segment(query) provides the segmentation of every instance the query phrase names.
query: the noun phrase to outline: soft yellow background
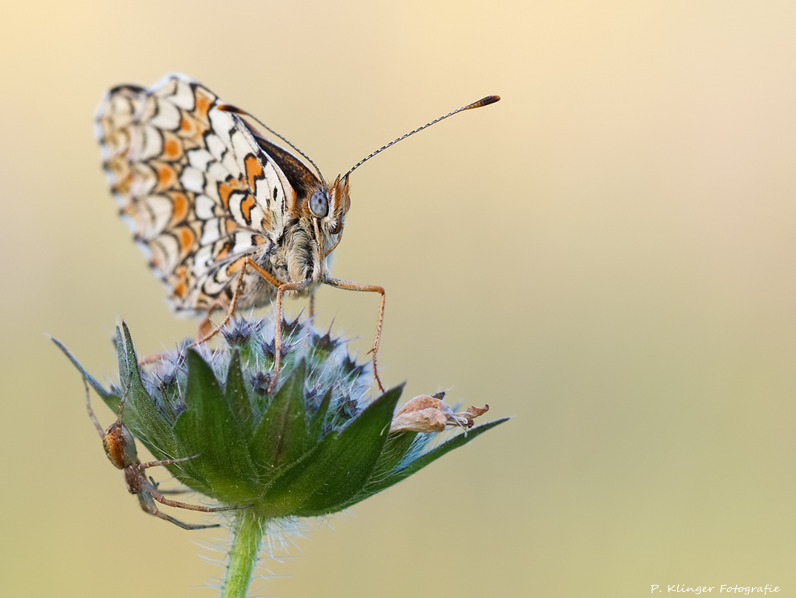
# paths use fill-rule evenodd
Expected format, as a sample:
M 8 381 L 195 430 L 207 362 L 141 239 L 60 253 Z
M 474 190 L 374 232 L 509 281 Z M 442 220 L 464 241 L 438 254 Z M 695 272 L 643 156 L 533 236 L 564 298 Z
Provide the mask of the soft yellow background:
M 84 410 L 81 378 L 44 335 L 56 335 L 103 381 L 116 372 L 110 335 L 117 318 L 126 318 L 141 352 L 153 352 L 195 331 L 194 322 L 174 319 L 109 197 L 92 133 L 92 113 L 104 89 L 121 81 L 150 85 L 168 71 L 183 71 L 279 130 L 314 158 L 330 179 L 391 138 L 485 94 L 502 94 L 501 103 L 447 121 L 395 147 L 356 172 L 345 239 L 336 254 L 335 276 L 386 286 L 388 297 L 381 360 L 389 386 L 408 379 L 407 396 L 452 387 L 451 400 L 492 406 L 490 417 L 513 415 L 513 420 L 398 486 L 313 529 L 277 561 L 262 560 L 273 581 L 256 581 L 257 596 L 562 596 L 632 597 L 649 595 L 651 585 L 779 585 L 783 596 L 796 596 L 796 438 L 796 3 L 719 0 L 487 2 L 119 2 L 79 1 L 5 2 L 0 10 L 0 275 L 2 282 L 0 449 L 3 461 L 0 500 L 0 594 L 4 596 L 214 596 L 214 591 L 195 587 L 222 573 L 197 555 L 219 556 L 197 546 L 225 542 L 219 530 L 189 533 L 142 514 L 108 462 Z M 325 289 L 319 295 L 320 322 L 359 340 L 353 345 L 362 355 L 370 342 L 378 302 L 375 297 Z

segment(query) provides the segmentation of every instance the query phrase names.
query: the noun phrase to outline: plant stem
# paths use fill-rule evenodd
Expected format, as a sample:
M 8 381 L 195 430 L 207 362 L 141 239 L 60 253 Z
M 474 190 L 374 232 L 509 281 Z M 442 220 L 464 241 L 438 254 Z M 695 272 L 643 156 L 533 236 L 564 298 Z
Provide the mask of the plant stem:
M 244 511 L 237 515 L 233 528 L 233 542 L 229 555 L 226 574 L 220 598 L 245 598 L 252 576 L 253 571 L 258 559 L 259 548 L 264 534 L 266 520 L 253 513 Z

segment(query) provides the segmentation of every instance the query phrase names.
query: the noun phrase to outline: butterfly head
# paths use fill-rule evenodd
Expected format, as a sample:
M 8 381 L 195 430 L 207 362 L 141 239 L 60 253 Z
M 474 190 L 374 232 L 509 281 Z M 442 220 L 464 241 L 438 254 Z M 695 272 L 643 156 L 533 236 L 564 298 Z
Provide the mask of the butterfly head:
M 332 185 L 323 185 L 315 190 L 308 198 L 305 209 L 305 215 L 311 218 L 316 231 L 316 235 L 320 240 L 320 244 L 323 260 L 330 255 L 341 239 L 346 215 L 350 207 L 349 184 L 348 176 L 342 179 L 338 176 Z

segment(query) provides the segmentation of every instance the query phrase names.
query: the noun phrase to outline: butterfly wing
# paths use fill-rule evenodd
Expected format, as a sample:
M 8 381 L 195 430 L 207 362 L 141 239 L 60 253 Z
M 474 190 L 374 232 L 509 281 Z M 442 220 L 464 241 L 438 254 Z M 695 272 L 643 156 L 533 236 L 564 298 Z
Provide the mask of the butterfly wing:
M 108 92 L 97 110 L 96 132 L 101 148 L 104 169 L 120 210 L 153 269 L 171 290 L 171 298 L 176 310 L 203 311 L 217 300 L 228 301 L 232 291 L 232 284 L 246 257 L 266 254 L 274 249 L 284 230 L 286 214 L 295 203 L 295 191 L 277 163 L 267 155 L 239 116 L 217 109 L 223 102 L 199 83 L 183 75 L 172 74 L 165 77 L 153 87 L 119 86 Z

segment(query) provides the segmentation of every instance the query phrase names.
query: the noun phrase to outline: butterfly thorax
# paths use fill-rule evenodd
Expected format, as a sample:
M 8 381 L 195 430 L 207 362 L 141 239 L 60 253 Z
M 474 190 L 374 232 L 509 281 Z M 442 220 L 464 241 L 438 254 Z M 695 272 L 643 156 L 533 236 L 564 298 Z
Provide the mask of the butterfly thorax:
M 290 220 L 286 223 L 284 233 L 277 241 L 273 249 L 265 257 L 265 264 L 261 264 L 281 283 L 299 282 L 308 279 L 313 282 L 303 294 L 306 294 L 320 284 L 328 273 L 328 261 L 322 257 L 321 249 L 327 244 L 317 242 L 315 237 L 312 220 L 308 218 L 296 218 Z
M 295 283 L 307 280 L 311 281 L 307 287 L 299 291 L 291 291 L 292 296 L 308 296 L 328 277 L 332 252 L 341 239 L 347 211 L 350 205 L 348 180 L 340 181 L 338 177 L 333 184 L 328 186 L 316 179 L 316 184 L 307 189 L 298 186 L 298 193 L 286 213 L 286 219 L 282 233 L 269 247 L 254 259 L 262 267 L 281 283 Z M 245 288 L 240 299 L 241 307 L 254 307 L 267 303 L 276 293 L 274 286 L 255 273 L 247 275 Z

